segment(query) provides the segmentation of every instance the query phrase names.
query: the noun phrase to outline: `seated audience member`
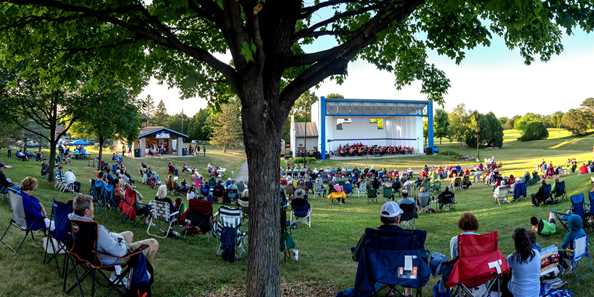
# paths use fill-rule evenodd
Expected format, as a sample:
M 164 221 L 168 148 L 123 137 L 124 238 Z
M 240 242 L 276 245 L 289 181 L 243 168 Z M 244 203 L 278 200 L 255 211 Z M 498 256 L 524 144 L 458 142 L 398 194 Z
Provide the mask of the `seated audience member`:
M 211 218 L 213 213 L 212 204 L 208 201 L 202 196 L 200 196 L 193 199 L 189 200 L 188 205 L 188 209 L 180 216 L 179 221 L 180 224 L 185 225 L 184 223 L 190 223 L 186 227 L 186 232 L 192 234 L 203 234 L 208 232 L 211 228 Z
M 440 209 L 442 209 L 444 205 L 455 203 L 455 194 L 448 189 L 450 188 L 446 186 L 444 191 L 438 195 L 437 200 L 438 200 L 439 208 Z
M 186 194 L 186 197 L 188 201 L 189 201 L 196 198 L 196 189 L 194 185 L 191 185 L 189 189 Z
M 65 184 L 70 185 L 70 184 L 74 184 L 75 181 L 76 183 L 76 177 L 72 170 L 70 169 L 68 169 L 64 174 L 64 180 Z
M 397 203 L 393 201 L 389 201 L 384 203 L 381 209 L 380 213 L 380 217 L 381 225 L 377 228 L 381 230 L 400 231 L 405 231 L 399 226 L 400 220 L 400 216 L 402 215 L 402 211 Z M 366 240 L 364 233 L 361 237 L 356 246 L 357 247 L 352 248 L 352 254 L 353 260 L 358 261 L 361 255 L 361 248 Z M 405 288 L 405 296 L 412 296 L 412 289 L 408 288 Z
M 540 297 L 540 274 L 541 268 L 540 255 L 539 251 L 534 249 L 528 231 L 522 228 L 518 228 L 514 232 L 512 237 L 514 241 L 515 252 L 507 258 L 511 271 L 511 278 L 507 287 L 512 296 L 533 297 Z
M 471 213 L 463 213 L 458 222 L 458 226 L 461 231 L 461 234 L 475 234 L 473 235 L 479 234 L 478 231 L 479 227 L 479 223 L 476 217 Z M 456 258 L 458 255 L 458 234 L 450 239 L 450 254 L 452 259 Z
M 27 161 L 28 159 L 28 157 L 26 153 L 21 150 L 20 150 L 16 152 L 16 158 L 22 161 Z
M 40 175 L 43 177 L 47 176 L 47 175 L 49 172 L 49 165 L 46 161 L 42 162 L 41 167 Z
M 172 200 L 168 197 L 167 196 L 168 192 L 167 191 L 167 186 L 163 185 L 160 185 L 158 188 L 155 198 L 155 201 L 159 201 L 166 202 L 169 204 L 170 208 L 170 212 L 175 212 L 175 206 Z
M 548 236 L 556 234 L 556 225 L 555 216 L 553 213 L 549 213 L 549 216 L 547 220 L 539 219 L 536 217 L 532 216 L 530 220 L 531 226 L 531 230 L 537 234 L 541 235 L 542 236 Z
M 25 177 L 21 183 L 21 193 L 22 201 L 28 228 L 33 230 L 37 230 L 46 228 L 50 228 L 51 225 L 53 225 L 47 217 L 47 213 L 43 206 L 37 198 L 33 196 L 33 192 L 37 189 L 38 185 L 37 180 L 33 177 Z
M 540 206 L 540 204 L 545 203 L 548 198 L 545 190 L 547 186 L 546 180 L 543 179 L 541 182 L 541 186 L 539 188 L 537 192 L 531 195 L 533 205 L 536 206 Z
M 131 231 L 126 231 L 119 233 L 110 232 L 105 226 L 99 224 L 97 238 L 97 250 L 100 262 L 105 265 L 111 265 L 118 264 L 118 257 L 124 256 L 129 252 L 143 245 L 148 246 L 143 253 L 154 267 L 156 255 L 159 249 L 159 245 L 158 241 L 152 238 L 135 242 L 133 241 L 134 235 Z M 73 202 L 73 212 L 69 216 L 69 220 L 90 222 L 94 222 L 94 208 L 91 195 L 77 194 Z
M 11 181 L 7 178 L 4 172 L 4 168 L 6 168 L 6 165 L 2 163 L 0 163 L 0 189 L 5 189 L 13 185 Z
M 530 240 L 532 244 L 533 249 L 534 249 L 540 252 L 542 249 L 542 247 L 537 243 L 536 236 L 536 232 L 535 232 L 531 230 L 527 232 L 528 233 Z
M 561 266 L 566 272 L 570 272 L 572 268 L 571 264 L 571 260 L 572 252 L 575 248 L 574 245 L 574 241 L 579 238 L 586 236 L 586 234 L 583 228 L 583 222 L 582 218 L 578 215 L 574 214 L 570 214 L 566 216 L 568 232 L 564 236 L 562 241 L 560 245 L 560 254 L 562 261 L 560 262 Z
M 579 170 L 578 168 L 580 174 L 588 174 L 588 168 L 584 162 L 579 168 Z M 18 152 L 17 153 L 18 155 Z
M 332 201 L 336 201 L 340 203 L 346 203 L 347 194 L 344 192 L 342 188 L 339 184 L 335 184 L 333 188 L 334 191 L 328 194 L 327 198 L 331 200 Z

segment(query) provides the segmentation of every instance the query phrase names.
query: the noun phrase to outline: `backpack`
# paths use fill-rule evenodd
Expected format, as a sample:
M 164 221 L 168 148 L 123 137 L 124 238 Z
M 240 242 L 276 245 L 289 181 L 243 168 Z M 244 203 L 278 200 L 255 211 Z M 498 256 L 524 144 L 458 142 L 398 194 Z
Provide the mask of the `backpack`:
M 231 263 L 235 261 L 235 251 L 237 239 L 237 229 L 230 227 L 223 227 L 220 240 L 221 242 L 222 256 L 224 260 Z
M 151 297 L 152 295 L 151 287 L 153 283 L 153 279 L 154 273 L 152 265 L 148 261 L 144 254 L 140 253 L 138 255 L 134 256 L 131 260 L 129 264 L 131 268 L 129 276 L 129 284 L 128 297 Z

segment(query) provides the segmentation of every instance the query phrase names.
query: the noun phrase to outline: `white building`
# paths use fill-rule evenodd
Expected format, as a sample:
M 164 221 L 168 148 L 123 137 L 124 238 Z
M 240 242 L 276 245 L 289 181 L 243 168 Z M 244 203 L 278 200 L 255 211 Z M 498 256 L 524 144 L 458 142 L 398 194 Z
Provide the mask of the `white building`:
M 360 99 L 342 99 L 321 97 L 318 101 L 311 106 L 311 119 L 317 130 L 317 147 L 320 151 L 323 160 L 326 155 L 337 150 L 340 145 L 360 143 L 370 146 L 374 145 L 385 146 L 404 146 L 413 148 L 415 154 L 423 154 L 425 140 L 423 134 L 424 117 L 428 117 L 428 136 L 427 147 L 433 147 L 433 112 L 432 101 L 420 100 L 382 100 Z M 292 147 L 293 153 L 293 137 L 292 133 Z
M 293 158 L 303 154 L 306 150 L 309 154 L 310 153 L 318 149 L 318 130 L 314 122 L 295 122 L 293 117 L 291 118 L 290 137 L 290 148 Z

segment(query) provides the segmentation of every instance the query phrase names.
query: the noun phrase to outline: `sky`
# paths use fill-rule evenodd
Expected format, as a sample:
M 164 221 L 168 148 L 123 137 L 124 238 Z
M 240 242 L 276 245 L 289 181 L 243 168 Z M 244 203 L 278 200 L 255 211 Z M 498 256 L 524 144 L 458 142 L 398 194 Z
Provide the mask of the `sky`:
M 434 53 L 429 53 L 429 62 L 433 63 L 446 72 L 451 85 L 445 100 L 445 109 L 450 110 L 461 102 L 469 109 L 484 113 L 492 111 L 498 116 L 511 116 L 528 112 L 548 114 L 558 111 L 565 111 L 578 106 L 586 97 L 594 97 L 594 33 L 588 34 L 579 30 L 575 35 L 564 37 L 564 51 L 547 62 L 536 61 L 529 65 L 525 65 L 519 51 L 508 49 L 499 37 L 494 38 L 490 47 L 479 47 L 469 51 L 464 61 L 458 65 L 448 58 Z M 349 63 L 347 79 L 341 86 L 330 80 L 323 81 L 317 89 L 312 89 L 318 97 L 330 93 L 339 93 L 348 98 L 391 99 L 427 99 L 420 91 L 420 83 L 414 83 L 398 91 L 394 85 L 394 77 L 392 73 L 379 70 L 369 63 L 360 60 Z M 208 104 L 202 98 L 180 99 L 179 91 L 160 84 L 153 78 L 140 96 L 151 95 L 157 103 L 162 98 L 169 114 L 176 114 L 182 112 L 190 116 Z M 332 46 L 334 41 L 326 39 L 306 49 L 306 51 L 320 50 Z M 220 59 L 228 63 L 229 55 L 216 55 Z

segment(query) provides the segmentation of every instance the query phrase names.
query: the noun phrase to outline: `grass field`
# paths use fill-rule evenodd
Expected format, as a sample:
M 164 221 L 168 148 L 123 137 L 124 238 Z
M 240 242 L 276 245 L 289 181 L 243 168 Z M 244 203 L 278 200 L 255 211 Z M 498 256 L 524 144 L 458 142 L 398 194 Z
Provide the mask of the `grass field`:
M 314 288 L 318 296 L 331 296 L 336 290 L 353 286 L 356 264 L 350 258 L 350 247 L 356 243 L 364 228 L 378 225 L 379 203 L 369 203 L 363 198 L 353 198 L 345 205 L 331 207 L 327 200 L 313 200 L 313 228 L 302 227 L 292 232 L 300 251 L 300 261 L 296 263 L 290 262 L 282 264 L 282 280 L 290 287 Z M 244 282 L 246 273 L 246 259 L 230 265 L 215 255 L 216 241 L 205 237 L 160 240 L 161 249 L 157 260 L 154 289 L 154 296 L 202 296 L 210 292 L 239 287 Z M 500 247 L 506 254 L 512 251 L 511 233 L 515 227 L 529 227 L 528 220 L 531 215 L 545 216 L 550 207 L 534 208 L 527 200 L 498 208 L 491 198 L 490 188 L 484 185 L 477 185 L 469 190 L 457 193 L 457 206 L 453 211 L 421 216 L 417 221 L 417 228 L 428 231 L 427 249 L 448 254 L 449 238 L 457 233 L 456 222 L 461 213 L 470 211 L 476 214 L 480 222 L 480 231 L 498 230 L 500 234 Z M 19 256 L 15 257 L 4 249 L 0 249 L 0 296 L 61 296 L 61 279 L 57 276 L 55 267 L 41 264 L 42 252 L 39 242 L 27 241 Z M 592 159 L 591 147 L 594 143 L 594 135 L 582 138 L 560 138 L 526 143 L 510 142 L 502 149 L 480 151 L 483 158 L 493 155 L 502 162 L 505 173 L 522 173 L 533 168 L 542 159 L 564 164 L 568 158 L 577 158 L 579 162 Z M 451 156 L 464 155 L 474 156 L 474 150 L 461 148 L 456 143 L 441 146 L 441 151 L 456 153 L 449 155 L 362 160 L 337 162 L 333 161 L 316 162 L 312 167 L 356 167 L 417 168 L 427 164 L 471 164 L 457 160 Z M 146 238 L 144 226 L 123 221 L 115 212 L 98 210 L 97 219 L 113 231 L 133 230 L 138 238 Z M 208 159 L 192 159 L 190 165 L 204 168 L 208 162 L 230 168 L 238 168 L 243 159 L 243 154 L 221 154 L 212 152 Z M 38 175 L 39 165 L 32 162 L 19 163 L 11 162 L 17 167 L 7 170 L 7 175 L 15 180 L 19 180 L 26 175 Z M 565 178 L 569 194 L 588 191 L 591 187 L 589 181 L 590 177 L 573 175 Z M 578 297 L 593 296 L 590 288 L 594 274 L 590 274 L 579 282 L 572 277 L 567 280 Z M 37 194 L 48 208 L 52 198 L 67 199 L 69 195 L 59 194 L 43 181 Z M 73 164 L 80 181 L 84 181 L 90 177 L 93 171 L 82 160 Z M 1 202 L 0 207 L 0 228 L 4 227 L 9 217 L 8 203 Z M 164 176 L 166 160 L 149 160 L 151 166 L 160 168 L 160 175 Z M 560 242 L 562 234 L 545 239 L 537 238 L 544 245 Z M 138 161 L 126 160 L 127 165 L 136 176 Z M 152 197 L 155 192 L 141 186 L 144 197 Z M 568 209 L 568 201 L 551 208 L 562 210 Z M 0 161 L 6 162 L 5 154 L 0 154 Z M 431 296 L 428 285 L 424 295 Z M 579 273 L 586 273 L 582 265 Z M 531 187 L 528 192 L 535 192 L 535 188 Z M 85 192 L 89 186 L 84 182 Z

